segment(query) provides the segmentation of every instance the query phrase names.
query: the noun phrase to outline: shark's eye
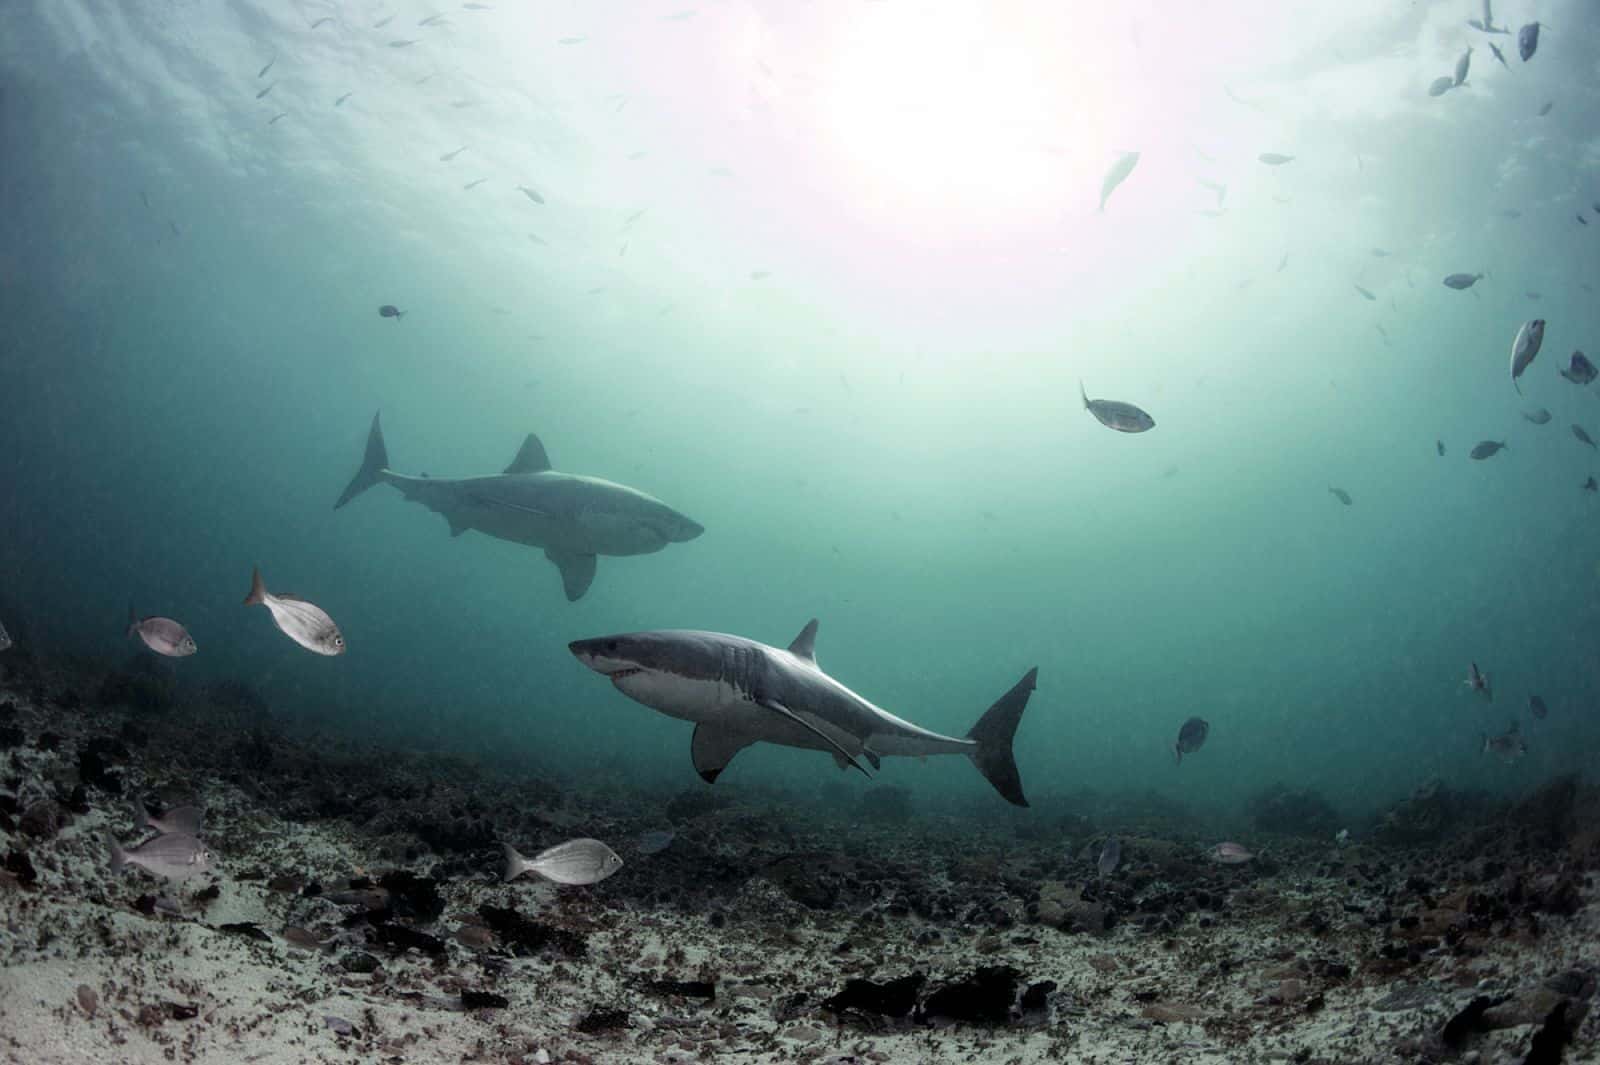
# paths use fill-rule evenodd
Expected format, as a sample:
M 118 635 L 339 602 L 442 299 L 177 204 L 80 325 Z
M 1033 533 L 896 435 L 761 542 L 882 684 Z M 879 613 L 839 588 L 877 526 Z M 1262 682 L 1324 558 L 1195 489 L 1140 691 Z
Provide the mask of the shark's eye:
M 617 649 L 617 640 L 606 640 L 604 643 L 604 650 L 609 653 L 614 653 Z

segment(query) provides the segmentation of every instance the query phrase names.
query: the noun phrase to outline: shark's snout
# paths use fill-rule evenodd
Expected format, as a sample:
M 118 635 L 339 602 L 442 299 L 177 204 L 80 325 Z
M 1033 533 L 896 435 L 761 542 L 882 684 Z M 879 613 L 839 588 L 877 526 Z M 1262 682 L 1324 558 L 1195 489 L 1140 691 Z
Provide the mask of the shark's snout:
M 596 672 L 609 677 L 614 681 L 642 671 L 642 667 L 624 656 L 619 639 L 612 637 L 601 637 L 574 641 L 569 644 L 569 649 L 582 664 Z

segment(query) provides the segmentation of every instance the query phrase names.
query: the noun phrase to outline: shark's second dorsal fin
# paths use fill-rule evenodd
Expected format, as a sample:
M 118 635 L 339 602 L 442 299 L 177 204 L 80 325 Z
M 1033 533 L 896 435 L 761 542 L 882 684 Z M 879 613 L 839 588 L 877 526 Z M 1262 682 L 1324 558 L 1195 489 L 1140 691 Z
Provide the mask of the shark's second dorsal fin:
M 526 438 L 513 461 L 503 472 L 507 475 L 540 473 L 552 469 L 544 447 L 536 435 L 531 433 Z
M 788 647 L 788 651 L 814 665 L 816 664 L 814 647 L 818 624 L 817 619 L 812 619 L 805 626 L 799 634 Z

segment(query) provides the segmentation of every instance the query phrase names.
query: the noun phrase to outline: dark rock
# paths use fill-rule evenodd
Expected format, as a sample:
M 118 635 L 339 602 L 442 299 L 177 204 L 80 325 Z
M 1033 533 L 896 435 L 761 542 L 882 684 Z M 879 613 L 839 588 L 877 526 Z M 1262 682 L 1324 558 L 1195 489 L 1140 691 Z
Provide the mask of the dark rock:
M 397 952 L 415 949 L 422 953 L 437 957 L 443 956 L 447 951 L 443 940 L 408 926 L 391 921 L 381 921 L 373 924 L 372 931 L 377 942 Z
M 1447 1047 L 1458 1050 L 1463 1048 L 1470 1034 L 1488 1029 L 1484 1019 L 1484 1012 L 1506 1000 L 1507 996 L 1494 997 L 1486 996 L 1476 996 L 1464 1007 L 1453 1015 L 1445 1024 L 1440 1034 L 1440 1038 Z
M 185 1020 L 192 1019 L 198 1015 L 199 1009 L 196 1005 L 179 1003 L 167 1003 L 165 1007 L 169 1016 L 175 1020 Z
M 978 969 L 969 977 L 942 986 L 929 995 L 918 1012 L 919 1019 L 938 1017 L 979 1025 L 1003 1025 L 1010 1019 L 1011 1010 L 1016 1001 L 1021 972 L 1010 966 L 991 966 Z
M 1440 992 L 1428 984 L 1407 984 L 1401 983 L 1394 986 L 1387 995 L 1375 1002 L 1371 1008 L 1379 1012 L 1391 1012 L 1423 1008 L 1436 1002 L 1440 996 Z
M 146 916 L 154 916 L 157 898 L 154 894 L 146 893 L 137 897 L 132 904 L 136 911 Z
M 509 1006 L 509 1000 L 505 997 L 494 993 L 470 990 L 463 990 L 460 995 L 462 1004 L 464 1010 L 495 1009 L 505 1008 Z
M 789 897 L 807 908 L 821 910 L 831 909 L 838 901 L 839 889 L 837 879 L 820 868 L 818 862 L 806 855 L 789 855 L 770 864 L 765 873 Z
M 90 812 L 87 789 L 84 784 L 80 782 L 73 787 L 66 802 L 67 808 L 76 814 L 82 815 Z
M 576 933 L 524 917 L 513 909 L 484 904 L 479 907 L 478 914 L 501 941 L 519 955 L 534 954 L 548 947 L 569 958 L 580 958 L 586 955 L 587 947 L 584 937 Z
M 837 1013 L 853 1011 L 891 1017 L 900 1017 L 909 1014 L 916 1005 L 917 996 L 926 981 L 926 976 L 919 972 L 880 984 L 867 979 L 855 978 L 847 980 L 843 989 L 822 1003 L 822 1008 Z
M 53 752 L 60 748 L 62 738 L 55 732 L 47 730 L 40 733 L 34 744 L 40 751 Z
M 594 1007 L 575 1025 L 577 1031 L 588 1034 L 619 1030 L 629 1027 L 629 1014 L 627 1010 Z
M 658 979 L 649 981 L 646 986 L 653 993 L 670 996 L 677 996 L 715 1000 L 716 986 L 714 981 Z
M 36 870 L 25 852 L 12 850 L 7 853 L 4 863 L 4 869 L 15 877 L 20 885 L 24 887 L 33 887 L 37 882 L 38 878 Z
M 380 964 L 379 959 L 369 953 L 357 951 L 345 954 L 339 961 L 340 967 L 347 972 L 356 973 L 371 973 L 377 970 Z
M 1057 989 L 1057 984 L 1053 981 L 1046 980 L 1030 985 L 1024 992 L 1020 1001 L 1020 1008 L 1026 1012 L 1044 1010 L 1048 1004 L 1048 996 Z
M 17 747 L 22 746 L 25 741 L 25 735 L 22 729 L 15 724 L 0 725 L 0 750 L 7 750 Z
M 203 905 L 215 900 L 220 897 L 220 885 L 213 883 L 205 888 L 195 893 L 193 897 L 194 901 Z
M 390 908 L 397 915 L 424 921 L 437 920 L 444 912 L 444 901 L 438 892 L 438 882 L 431 878 L 417 876 L 407 871 L 397 870 L 387 873 L 378 879 L 378 885 L 390 893 Z
M 1255 826 L 1260 831 L 1321 838 L 1330 837 L 1340 829 L 1341 819 L 1336 811 L 1319 793 L 1310 790 L 1294 791 L 1278 782 L 1252 797 L 1246 802 L 1246 812 L 1253 818 Z
M 1552 779 L 1515 804 L 1509 812 L 1509 820 L 1519 827 L 1523 836 L 1534 846 L 1551 849 L 1562 847 L 1575 828 L 1574 810 L 1579 789 L 1578 773 L 1567 773 Z
M 1561 1062 L 1563 1049 L 1571 1040 L 1573 1027 L 1567 1016 L 1569 1003 L 1563 1000 L 1553 1007 L 1532 1039 L 1528 1054 L 1524 1057 L 1523 1065 L 1557 1065 Z
M 54 800 L 44 799 L 31 804 L 22 814 L 18 822 L 19 830 L 24 834 L 40 840 L 53 838 L 70 820 L 67 810 Z
M 260 928 L 258 924 L 251 922 L 232 922 L 216 926 L 218 931 L 228 934 L 238 935 L 264 942 L 271 942 L 271 936 Z

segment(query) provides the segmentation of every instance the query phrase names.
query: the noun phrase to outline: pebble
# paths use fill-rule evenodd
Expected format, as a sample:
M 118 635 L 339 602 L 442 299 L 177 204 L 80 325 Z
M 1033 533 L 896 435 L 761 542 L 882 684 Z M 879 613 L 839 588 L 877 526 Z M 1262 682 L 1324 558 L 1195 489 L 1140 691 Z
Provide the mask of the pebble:
M 345 955 L 341 958 L 339 964 L 345 971 L 353 973 L 372 973 L 379 968 L 379 960 L 374 956 L 365 952 L 353 952 Z

